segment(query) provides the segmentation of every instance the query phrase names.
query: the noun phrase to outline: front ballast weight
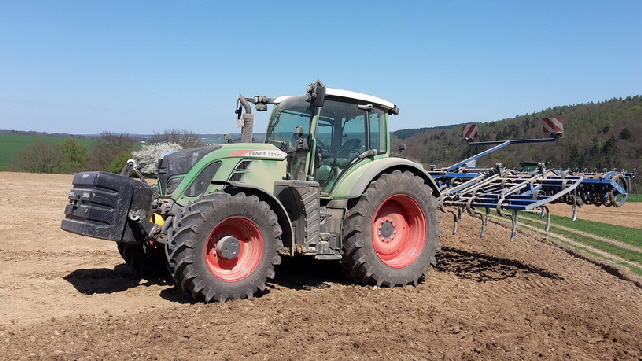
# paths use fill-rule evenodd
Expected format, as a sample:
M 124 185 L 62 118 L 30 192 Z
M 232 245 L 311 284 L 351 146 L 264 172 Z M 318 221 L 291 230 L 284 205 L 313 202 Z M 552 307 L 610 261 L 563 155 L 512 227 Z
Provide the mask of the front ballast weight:
M 74 176 L 72 188 L 68 196 L 69 202 L 65 209 L 65 217 L 62 221 L 61 228 L 70 232 L 92 237 L 126 243 L 139 243 L 145 231 L 141 224 L 147 223 L 151 213 L 150 208 L 154 195 L 153 187 L 136 179 L 101 171 L 79 173 Z

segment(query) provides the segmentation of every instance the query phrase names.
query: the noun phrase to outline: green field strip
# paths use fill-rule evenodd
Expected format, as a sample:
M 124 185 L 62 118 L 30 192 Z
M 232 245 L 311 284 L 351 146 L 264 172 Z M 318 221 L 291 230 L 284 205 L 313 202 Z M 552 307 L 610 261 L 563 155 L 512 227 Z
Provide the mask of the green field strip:
M 619 262 L 616 264 L 623 267 L 625 267 L 631 271 L 633 273 L 639 276 L 642 276 L 642 268 L 634 267 L 627 263 L 623 263 Z
M 582 237 L 589 237 L 594 239 L 600 241 L 608 243 L 636 252 L 642 252 L 642 246 L 635 242 L 631 243 L 615 240 L 611 238 L 607 237 L 603 237 L 598 235 L 586 232 L 580 229 L 562 226 L 556 223 L 551 225 L 565 232 L 571 232 L 576 234 Z M 529 217 L 528 220 L 536 223 L 541 225 L 543 229 L 545 225 L 545 220 L 535 219 Z
M 559 228 L 552 224 L 551 231 L 554 233 L 562 235 L 571 239 L 572 240 L 589 246 L 619 257 L 630 262 L 633 262 L 642 266 L 642 252 L 635 251 L 617 246 L 617 245 L 581 235 L 568 231 Z M 532 226 L 541 226 L 538 222 L 534 222 L 531 220 L 522 218 L 521 221 Z
M 572 229 L 617 241 L 640 248 L 642 251 L 642 230 L 640 229 L 610 224 L 579 219 L 575 221 L 568 217 L 553 215 L 551 215 L 551 224 L 563 226 L 567 228 Z M 539 215 L 524 212 L 519 214 L 522 216 L 533 219 L 539 219 Z

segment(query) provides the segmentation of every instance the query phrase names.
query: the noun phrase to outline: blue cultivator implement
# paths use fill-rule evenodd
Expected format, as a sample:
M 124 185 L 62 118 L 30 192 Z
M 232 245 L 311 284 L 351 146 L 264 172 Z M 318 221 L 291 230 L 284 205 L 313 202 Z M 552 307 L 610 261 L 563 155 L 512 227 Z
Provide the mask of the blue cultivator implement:
M 575 220 L 578 208 L 585 204 L 591 204 L 597 206 L 618 207 L 624 204 L 631 188 L 631 179 L 636 174 L 624 171 L 607 171 L 599 172 L 560 170 L 547 169 L 544 163 L 535 164 L 534 169 L 510 170 L 498 164 L 493 168 L 477 168 L 473 166 L 479 158 L 512 144 L 554 142 L 561 134 L 561 128 L 559 132 L 552 132 L 550 138 L 540 139 L 498 141 L 492 142 L 472 142 L 472 138 L 467 138 L 470 145 L 495 145 L 495 146 L 463 161 L 441 169 L 432 168 L 429 173 L 434 177 L 441 191 L 440 202 L 441 210 L 453 214 L 455 221 L 453 234 L 457 233 L 457 226 L 464 212 L 479 218 L 482 222 L 481 238 L 483 237 L 490 211 L 494 209 L 498 215 L 512 218 L 511 242 L 514 238 L 518 224 L 518 211 L 539 212 L 542 218 L 546 217 L 546 230 L 550 229 L 550 213 L 547 204 L 556 203 L 566 203 L 572 206 L 573 220 Z

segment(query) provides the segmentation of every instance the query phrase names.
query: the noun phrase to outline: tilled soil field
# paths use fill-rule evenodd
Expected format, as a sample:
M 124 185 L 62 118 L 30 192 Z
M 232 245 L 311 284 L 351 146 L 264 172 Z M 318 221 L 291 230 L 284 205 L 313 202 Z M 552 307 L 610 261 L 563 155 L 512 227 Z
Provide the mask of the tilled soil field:
M 65 175 L 33 175 L 2 172 L 0 178 L 0 358 L 4 360 L 143 359 L 177 360 L 222 359 L 314 360 L 331 359 L 529 359 L 642 360 L 642 289 L 624 278 L 617 269 L 591 262 L 559 248 L 545 238 L 521 231 L 513 242 L 509 242 L 509 229 L 490 223 L 484 239 L 478 238 L 480 222 L 469 217 L 463 219 L 456 236 L 449 235 L 453 223 L 447 216 L 442 223 L 445 230 L 437 264 L 419 287 L 387 289 L 354 285 L 342 276 L 335 264 L 302 259 L 286 259 L 277 270 L 277 277 L 262 297 L 222 304 L 195 304 L 166 279 L 141 280 L 124 265 L 114 243 L 70 234 L 59 229 L 72 177 Z M 639 221 L 640 203 L 624 205 L 618 218 L 631 217 L 630 223 Z M 587 206 L 580 213 L 592 212 Z

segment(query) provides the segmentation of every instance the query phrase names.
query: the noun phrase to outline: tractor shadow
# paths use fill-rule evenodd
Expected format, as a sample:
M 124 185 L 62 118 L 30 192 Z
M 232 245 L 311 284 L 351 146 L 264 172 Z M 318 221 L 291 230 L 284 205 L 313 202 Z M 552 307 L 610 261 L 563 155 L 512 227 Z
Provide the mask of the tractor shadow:
M 160 291 L 160 296 L 171 302 L 186 304 L 195 304 L 200 302 L 193 299 L 179 288 L 170 276 L 154 278 L 144 278 L 124 263 L 114 267 L 114 269 L 103 268 L 87 269 L 77 269 L 62 278 L 68 282 L 79 292 L 86 295 L 116 293 L 143 286 L 169 286 Z M 329 288 L 332 283 L 345 284 L 351 284 L 350 280 L 341 273 L 337 261 L 321 261 L 308 257 L 290 257 L 284 256 L 281 265 L 275 267 L 275 279 L 268 281 L 267 287 L 262 295 L 268 294 L 272 289 L 281 287 L 299 290 L 309 290 L 317 288 Z
M 332 261 L 321 261 L 305 256 L 282 256 L 281 260 L 281 264 L 275 267 L 275 279 L 267 279 L 267 286 L 265 290 L 256 294 L 255 297 L 262 297 L 279 288 L 284 288 L 293 289 L 299 291 L 308 291 L 314 289 L 330 288 L 332 284 L 350 284 L 351 282 L 348 278 L 343 275 L 339 269 L 338 262 Z M 197 304 L 202 302 L 193 299 L 180 289 L 178 285 L 174 284 L 174 287 L 170 287 L 165 289 L 160 292 L 160 296 L 165 299 L 172 302 L 187 304 Z
M 465 251 L 450 247 L 443 247 L 436 255 L 436 265 L 432 267 L 433 271 L 451 273 L 460 278 L 481 282 L 499 281 L 525 274 L 531 274 L 555 280 L 563 280 L 563 276 L 511 259 L 496 257 L 481 253 Z M 144 286 L 148 287 L 153 285 L 168 286 L 161 291 L 160 296 L 169 301 L 179 303 L 198 303 L 182 291 L 169 276 L 147 279 L 142 277 L 125 264 L 120 264 L 111 269 L 104 268 L 90 269 L 77 269 L 62 278 L 68 282 L 79 292 L 87 295 L 123 292 L 133 288 Z M 354 283 L 341 272 L 338 261 L 316 260 L 310 257 L 298 256 L 293 257 L 283 256 L 281 265 L 275 267 L 276 277 L 268 282 L 268 286 L 263 295 L 267 294 L 271 291 L 280 287 L 301 291 L 328 288 L 334 284 L 349 285 Z
M 563 280 L 563 277 L 555 273 L 549 272 L 543 269 L 527 265 L 521 262 L 515 260 L 504 258 L 500 258 L 476 252 L 470 252 L 449 247 L 444 247 L 436 254 L 436 264 L 433 268 L 439 272 L 445 272 L 452 273 L 456 276 L 463 279 L 469 279 L 478 282 L 500 281 L 508 278 L 515 277 L 519 274 L 533 274 L 545 278 L 556 280 Z
M 304 256 L 296 256 L 292 257 L 284 256 L 281 264 L 275 268 L 276 277 L 272 281 L 268 283 L 268 288 L 272 288 L 276 285 L 281 287 L 299 290 L 309 290 L 317 288 L 329 288 L 332 283 L 341 284 L 351 284 L 352 282 L 340 271 L 338 261 L 317 260 L 313 258 Z
M 291 257 L 282 255 L 281 264 L 275 267 L 275 278 L 267 280 L 266 289 L 254 295 L 256 297 L 262 297 L 279 288 L 284 288 L 293 289 L 299 291 L 308 291 L 314 289 L 330 288 L 333 283 L 342 284 L 351 284 L 350 280 L 342 274 L 339 269 L 338 262 L 330 261 L 322 261 L 316 260 L 310 257 L 300 256 Z M 175 283 L 174 287 L 170 287 L 165 289 L 160 292 L 160 296 L 165 299 L 172 302 L 187 304 L 197 304 L 202 302 L 193 299 L 179 288 Z
M 126 290 L 142 286 L 161 285 L 169 285 L 171 281 L 164 278 L 160 278 L 144 279 L 125 264 L 114 266 L 114 269 L 101 268 L 95 269 L 77 269 L 62 278 L 70 283 L 78 292 L 88 295 L 97 294 L 104 294 L 127 291 Z

